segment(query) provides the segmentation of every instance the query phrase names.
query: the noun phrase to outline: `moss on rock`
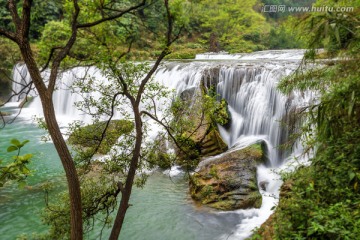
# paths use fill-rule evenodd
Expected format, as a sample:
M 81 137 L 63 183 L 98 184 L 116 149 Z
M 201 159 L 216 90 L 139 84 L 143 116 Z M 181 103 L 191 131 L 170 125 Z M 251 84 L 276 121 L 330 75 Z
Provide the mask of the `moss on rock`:
M 265 156 L 265 150 L 262 143 L 258 143 L 239 150 L 233 150 L 231 151 L 204 161 L 204 163 L 197 172 L 192 175 L 190 183 L 190 193 L 193 199 L 211 207 L 222 210 L 228 210 L 254 208 L 259 208 L 262 202 L 262 198 L 257 186 L 256 171 L 257 165 L 264 162 Z

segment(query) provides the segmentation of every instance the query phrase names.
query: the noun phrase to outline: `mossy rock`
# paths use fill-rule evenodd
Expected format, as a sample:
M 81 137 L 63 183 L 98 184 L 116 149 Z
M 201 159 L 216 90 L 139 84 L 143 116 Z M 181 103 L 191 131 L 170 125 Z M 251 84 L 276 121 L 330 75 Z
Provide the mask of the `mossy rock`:
M 68 141 L 70 144 L 86 148 L 96 148 L 100 142 L 102 135 L 107 123 L 107 121 L 97 122 L 97 123 L 78 128 L 70 135 Z M 100 145 L 97 153 L 101 154 L 105 154 L 109 152 L 111 148 L 116 142 L 119 137 L 124 134 L 128 134 L 132 131 L 134 127 L 132 122 L 127 120 L 111 120 Z
M 205 159 L 201 164 L 200 168 L 196 173 L 192 175 L 190 182 L 190 193 L 193 199 L 200 202 L 205 205 L 222 210 L 229 210 L 253 208 L 260 208 L 262 203 L 262 198 L 257 185 L 256 172 L 256 168 L 258 164 L 263 163 L 266 157 L 264 145 L 262 143 L 258 143 L 239 150 L 231 150 L 222 154 L 222 155 L 213 157 L 209 159 Z
M 9 112 L 0 111 L 0 116 L 4 116 L 2 117 L 6 116 L 10 116 L 12 114 Z

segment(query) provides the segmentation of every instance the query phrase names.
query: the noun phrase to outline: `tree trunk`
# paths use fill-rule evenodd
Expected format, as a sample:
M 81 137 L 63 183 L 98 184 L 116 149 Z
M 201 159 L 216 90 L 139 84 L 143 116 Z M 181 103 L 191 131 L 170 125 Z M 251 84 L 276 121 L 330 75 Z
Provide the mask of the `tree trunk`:
M 33 57 L 32 51 L 28 42 L 19 43 L 20 50 L 34 84 L 38 91 L 41 101 L 46 124 L 50 135 L 52 139 L 65 171 L 69 190 L 70 200 L 71 237 L 72 240 L 79 240 L 83 239 L 82 218 L 82 213 L 81 198 L 80 185 L 74 162 L 58 125 L 56 118 L 52 97 L 52 92 L 48 91 L 44 83 L 39 70 Z
M 120 232 L 122 228 L 126 212 L 129 206 L 129 201 L 136 172 L 140 155 L 141 149 L 142 140 L 143 136 L 142 129 L 141 115 L 139 109 L 139 103 L 133 104 L 133 108 L 135 119 L 136 138 L 134 150 L 129 169 L 124 189 L 122 192 L 122 196 L 120 204 L 114 224 L 110 235 L 109 240 L 116 240 L 119 238 Z

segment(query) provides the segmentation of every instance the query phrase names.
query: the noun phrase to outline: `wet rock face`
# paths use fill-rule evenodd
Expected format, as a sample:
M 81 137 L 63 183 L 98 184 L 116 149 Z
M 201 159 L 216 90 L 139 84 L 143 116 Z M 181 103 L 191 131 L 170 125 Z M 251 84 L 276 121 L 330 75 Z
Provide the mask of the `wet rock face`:
M 256 172 L 256 167 L 259 163 L 263 163 L 265 158 L 263 144 L 259 143 L 250 146 L 243 149 L 227 152 L 211 159 L 201 166 L 199 170 L 192 176 L 192 180 L 190 182 L 190 192 L 193 199 L 211 207 L 222 210 L 229 210 L 253 208 L 259 208 L 262 202 L 262 198 L 257 185 Z

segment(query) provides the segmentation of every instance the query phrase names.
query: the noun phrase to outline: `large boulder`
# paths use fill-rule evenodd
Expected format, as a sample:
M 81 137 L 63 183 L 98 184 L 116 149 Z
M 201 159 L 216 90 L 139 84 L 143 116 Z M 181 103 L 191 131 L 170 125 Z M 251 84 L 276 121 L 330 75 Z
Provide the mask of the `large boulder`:
M 265 151 L 266 146 L 262 141 L 239 150 L 230 150 L 218 156 L 202 161 L 197 172 L 192 175 L 190 182 L 190 193 L 192 198 L 208 206 L 222 210 L 229 210 L 253 208 L 259 208 L 262 202 L 262 198 L 257 185 L 256 172 L 257 165 L 265 162 Z

